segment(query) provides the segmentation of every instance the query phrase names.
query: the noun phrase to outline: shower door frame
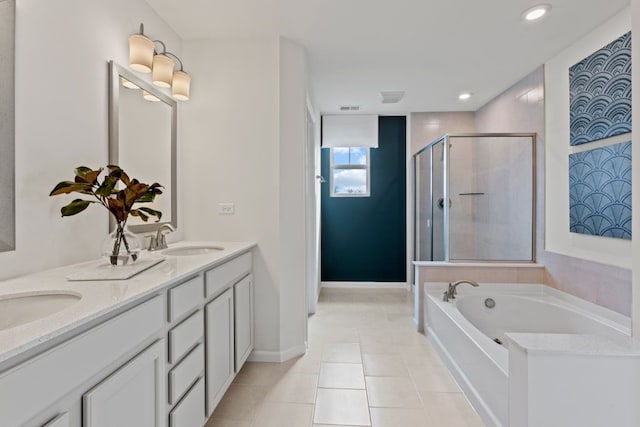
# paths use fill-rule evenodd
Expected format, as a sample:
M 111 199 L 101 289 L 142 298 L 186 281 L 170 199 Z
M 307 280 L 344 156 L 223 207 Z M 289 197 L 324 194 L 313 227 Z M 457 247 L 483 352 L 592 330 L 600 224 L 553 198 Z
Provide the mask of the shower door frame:
M 429 149 L 430 176 L 429 195 L 431 199 L 430 207 L 431 229 L 430 238 L 431 258 L 433 258 L 433 250 L 434 246 L 433 231 L 434 204 L 433 196 L 434 192 L 433 183 L 433 147 L 442 142 L 444 143 L 443 150 L 444 175 L 443 196 L 444 201 L 443 212 L 444 217 L 443 221 L 444 233 L 443 245 L 444 261 L 431 261 L 435 262 L 458 263 L 507 263 L 511 264 L 522 263 L 536 263 L 537 247 L 536 243 L 537 239 L 537 133 L 457 133 L 443 135 L 435 139 L 413 154 L 412 158 L 413 176 L 413 220 L 414 234 L 418 230 L 417 165 L 417 157 Z M 446 202 L 450 200 L 450 179 L 449 175 L 450 169 L 449 160 L 450 138 L 509 138 L 518 137 L 531 138 L 531 150 L 532 160 L 531 175 L 532 181 L 531 192 L 532 208 L 531 241 L 531 258 L 527 260 L 480 260 L 450 259 L 449 248 L 450 233 L 449 224 L 450 203 Z M 418 251 L 419 239 L 414 237 L 413 260 L 416 261 Z

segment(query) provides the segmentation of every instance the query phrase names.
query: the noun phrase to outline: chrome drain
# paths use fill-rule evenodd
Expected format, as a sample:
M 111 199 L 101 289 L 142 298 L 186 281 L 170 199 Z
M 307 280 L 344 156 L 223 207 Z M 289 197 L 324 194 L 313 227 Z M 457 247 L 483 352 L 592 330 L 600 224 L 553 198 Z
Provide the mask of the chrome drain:
M 496 304 L 494 299 L 490 298 L 486 298 L 488 299 L 485 299 L 484 304 L 487 308 L 494 308 Z

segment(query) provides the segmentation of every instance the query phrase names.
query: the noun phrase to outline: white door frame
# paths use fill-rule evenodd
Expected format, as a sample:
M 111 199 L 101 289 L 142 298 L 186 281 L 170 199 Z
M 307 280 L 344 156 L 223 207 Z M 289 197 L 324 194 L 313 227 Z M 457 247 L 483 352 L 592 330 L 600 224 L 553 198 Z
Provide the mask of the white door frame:
M 320 205 L 319 201 L 320 187 L 320 182 L 316 177 L 320 175 L 319 166 L 319 128 L 318 117 L 308 96 L 306 102 L 306 207 L 306 225 L 307 257 L 306 261 L 307 299 L 307 314 L 315 314 L 320 288 L 319 253 L 319 213 Z

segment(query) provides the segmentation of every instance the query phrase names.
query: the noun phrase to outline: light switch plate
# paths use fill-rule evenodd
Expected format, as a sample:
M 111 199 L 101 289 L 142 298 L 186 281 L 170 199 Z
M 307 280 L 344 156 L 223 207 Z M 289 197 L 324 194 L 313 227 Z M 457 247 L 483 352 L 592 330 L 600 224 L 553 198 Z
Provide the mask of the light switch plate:
M 233 203 L 219 203 L 218 206 L 219 206 L 219 210 L 218 211 L 220 215 L 233 215 L 235 212 L 235 204 Z

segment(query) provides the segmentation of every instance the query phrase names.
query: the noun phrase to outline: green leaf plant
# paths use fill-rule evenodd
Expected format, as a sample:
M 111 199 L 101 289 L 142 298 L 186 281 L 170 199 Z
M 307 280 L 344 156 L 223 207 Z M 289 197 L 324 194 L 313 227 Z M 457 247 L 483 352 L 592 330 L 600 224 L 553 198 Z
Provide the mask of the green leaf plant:
M 90 200 L 77 198 L 61 208 L 62 217 L 75 215 L 85 210 L 92 204 L 100 204 L 109 211 L 116 221 L 116 237 L 112 254 L 110 258 L 111 264 L 116 265 L 118 255 L 123 244 L 129 253 L 129 245 L 126 239 L 124 231 L 129 215 L 138 217 L 146 223 L 150 217 L 156 217 L 156 222 L 160 221 L 162 213 L 152 208 L 133 206 L 142 203 L 150 203 L 154 201 L 156 196 L 162 194 L 161 185 L 157 183 L 149 185 L 130 178 L 118 165 L 108 165 L 105 171 L 103 167 L 95 171 L 83 165 L 74 169 L 75 177 L 73 181 L 63 181 L 57 184 L 51 192 L 49 196 L 77 193 L 87 196 Z M 137 254 L 132 254 L 133 261 L 137 258 Z M 98 180 L 103 175 L 102 183 Z

